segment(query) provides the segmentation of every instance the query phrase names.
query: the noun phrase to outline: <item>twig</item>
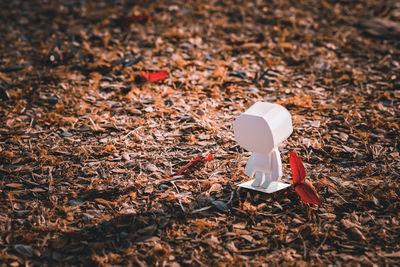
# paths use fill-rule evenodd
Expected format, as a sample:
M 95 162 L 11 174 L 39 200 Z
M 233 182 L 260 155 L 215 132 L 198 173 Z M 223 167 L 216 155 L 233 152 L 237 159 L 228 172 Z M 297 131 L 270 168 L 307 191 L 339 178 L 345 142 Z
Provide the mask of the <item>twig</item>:
M 191 212 L 192 214 L 197 213 L 210 209 L 212 206 L 208 206 L 198 209 L 194 210 Z
M 325 235 L 323 240 L 319 246 L 317 247 L 316 252 L 317 254 L 318 252 L 322 246 L 323 246 L 326 241 L 330 230 L 331 230 L 332 226 L 330 226 Z
M 301 240 L 302 240 L 304 250 L 303 254 L 303 258 L 306 259 L 307 254 L 307 250 L 305 241 L 302 236 L 301 234 L 299 235 Z
M 53 190 L 53 187 L 52 186 L 54 182 L 53 180 L 52 171 L 53 167 L 49 167 L 48 169 L 49 175 L 49 183 L 48 188 L 49 194 L 51 194 Z
M 178 194 L 180 193 L 178 188 L 175 183 L 175 181 L 170 181 L 171 183 L 175 188 Z
M 348 201 L 347 201 L 339 194 L 337 190 L 334 189 L 331 187 L 332 190 L 335 190 L 335 191 L 340 198 L 346 203 L 348 203 Z
M 200 266 L 205 267 L 206 267 L 208 266 L 203 263 L 198 259 L 192 255 L 192 259 L 197 262 Z
M 260 248 L 248 249 L 244 249 L 236 251 L 239 253 L 250 253 L 259 252 L 266 251 L 269 249 L 266 247 L 258 247 Z
M 203 181 L 207 181 L 205 179 L 197 180 L 198 179 L 194 180 L 182 179 L 184 180 L 176 180 L 170 181 L 171 183 L 174 182 L 190 182 Z
M 184 213 L 185 211 L 185 209 L 182 204 L 179 198 L 176 198 L 180 206 L 183 211 Z M 175 185 L 174 181 L 171 181 L 171 182 L 175 188 L 178 194 L 179 194 L 179 190 L 177 186 Z
M 138 130 L 142 128 L 142 126 L 140 126 L 135 129 L 128 132 L 125 136 L 121 137 L 121 140 L 125 140 L 127 138 L 132 134 L 136 132 Z
M 227 205 L 230 204 L 233 198 L 235 190 L 236 191 L 238 190 L 236 189 L 230 193 L 232 194 L 231 195 L 227 203 L 226 202 Z
M 182 204 L 179 198 L 177 198 L 178 202 L 180 206 L 183 211 L 184 213 L 185 211 L 185 209 Z
M 393 169 L 392 165 L 391 167 L 391 163 L 390 165 L 386 159 L 385 162 L 387 167 L 388 165 L 388 167 L 392 172 L 393 173 L 398 176 L 400 176 L 400 174 L 395 171 L 395 169 Z

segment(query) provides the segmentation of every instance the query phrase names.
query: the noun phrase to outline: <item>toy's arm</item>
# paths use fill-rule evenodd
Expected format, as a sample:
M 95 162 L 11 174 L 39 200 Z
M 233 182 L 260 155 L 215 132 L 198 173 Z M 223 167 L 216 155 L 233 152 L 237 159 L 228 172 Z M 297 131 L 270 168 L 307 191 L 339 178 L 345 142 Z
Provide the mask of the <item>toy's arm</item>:
M 271 153 L 271 180 L 273 181 L 277 181 L 282 175 L 282 164 L 280 154 L 278 148 L 274 148 L 272 152 Z
M 254 166 L 254 157 L 255 157 L 254 153 L 252 153 L 248 160 L 246 165 L 245 168 L 245 173 L 249 178 L 253 177 L 255 171 Z

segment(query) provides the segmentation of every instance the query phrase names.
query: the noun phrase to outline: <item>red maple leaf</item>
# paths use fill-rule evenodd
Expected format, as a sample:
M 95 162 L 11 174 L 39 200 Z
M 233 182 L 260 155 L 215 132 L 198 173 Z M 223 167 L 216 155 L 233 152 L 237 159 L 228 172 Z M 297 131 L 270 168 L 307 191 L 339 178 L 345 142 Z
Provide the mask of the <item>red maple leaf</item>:
M 158 71 L 160 72 L 150 73 L 151 72 L 142 73 L 140 76 L 143 80 L 151 82 L 155 82 L 164 80 L 168 75 L 168 72 L 166 71 Z
M 304 202 L 313 204 L 318 205 L 322 204 L 317 192 L 313 186 L 310 182 L 304 181 L 306 174 L 304 166 L 301 160 L 295 152 L 291 152 L 289 156 L 290 167 L 292 172 L 293 184 L 297 193 L 301 198 Z
M 121 22 L 125 24 L 131 24 L 135 22 L 144 22 L 148 21 L 153 20 L 156 18 L 150 15 L 133 15 L 131 16 L 127 16 L 120 19 L 120 23 Z
M 150 15 L 144 14 L 140 15 L 134 15 L 121 17 L 117 19 L 116 18 L 116 23 L 121 26 L 124 27 L 130 27 L 131 24 L 138 23 L 145 23 L 152 20 L 155 20 L 155 17 Z
M 204 155 L 199 155 L 197 156 L 191 161 L 178 170 L 176 174 L 174 175 L 181 175 L 185 170 L 194 165 L 204 160 L 205 161 L 209 161 L 213 159 L 213 157 L 211 153 L 206 156 L 208 157 L 202 156 Z
M 154 16 L 148 15 L 138 15 L 134 16 L 134 15 L 132 16 L 128 16 L 127 18 L 132 21 L 141 21 L 154 20 L 155 18 Z

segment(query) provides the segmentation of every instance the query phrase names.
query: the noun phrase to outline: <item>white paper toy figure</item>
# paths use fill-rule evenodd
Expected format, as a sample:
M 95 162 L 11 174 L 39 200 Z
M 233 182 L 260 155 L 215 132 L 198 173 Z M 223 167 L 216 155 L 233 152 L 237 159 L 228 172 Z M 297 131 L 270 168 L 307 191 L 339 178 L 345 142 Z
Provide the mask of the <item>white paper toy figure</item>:
M 235 119 L 233 127 L 235 138 L 239 145 L 252 153 L 245 167 L 245 174 L 251 178 L 255 175 L 255 179 L 241 184 L 238 186 L 246 188 L 268 193 L 274 192 L 290 186 L 289 184 L 278 182 L 278 180 L 282 175 L 282 166 L 280 154 L 278 150 L 278 145 L 288 138 L 293 131 L 292 124 L 291 115 L 283 106 L 276 104 L 261 102 L 257 102 Z

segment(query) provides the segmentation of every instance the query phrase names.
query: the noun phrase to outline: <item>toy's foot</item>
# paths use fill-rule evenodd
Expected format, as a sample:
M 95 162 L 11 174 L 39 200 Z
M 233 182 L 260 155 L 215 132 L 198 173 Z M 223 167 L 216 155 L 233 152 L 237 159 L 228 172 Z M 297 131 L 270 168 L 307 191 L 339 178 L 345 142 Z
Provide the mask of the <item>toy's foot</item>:
M 259 187 L 261 184 L 264 178 L 264 173 L 262 172 L 256 171 L 255 174 L 255 179 L 252 184 L 253 187 Z
M 265 173 L 264 176 L 263 183 L 262 181 L 261 187 L 266 189 L 267 188 L 270 186 L 271 182 L 271 174 L 269 173 Z
M 252 186 L 253 179 L 249 181 L 245 182 L 238 185 L 241 188 L 243 188 L 260 192 L 267 193 L 273 193 L 277 191 L 281 190 L 285 188 L 290 187 L 290 184 L 274 181 L 272 181 L 268 187 L 269 188 L 256 187 Z

